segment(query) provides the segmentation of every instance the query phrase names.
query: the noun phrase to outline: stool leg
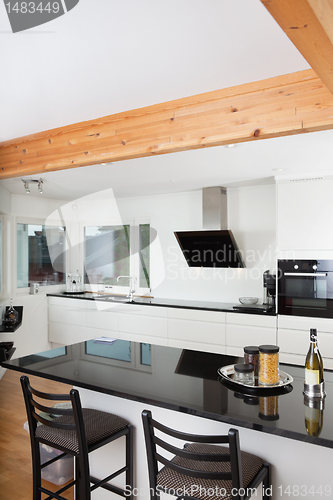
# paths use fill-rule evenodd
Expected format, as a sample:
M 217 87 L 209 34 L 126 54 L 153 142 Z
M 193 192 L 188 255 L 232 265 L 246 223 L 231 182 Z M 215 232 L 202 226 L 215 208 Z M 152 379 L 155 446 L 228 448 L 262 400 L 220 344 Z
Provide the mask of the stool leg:
M 263 500 L 271 500 L 271 495 L 266 493 L 268 490 L 270 494 L 271 482 L 271 465 L 268 463 L 264 463 L 263 466 L 267 469 L 267 473 L 266 476 L 263 481 L 263 492 L 264 490 L 263 496 Z
M 83 452 L 78 458 L 78 478 L 79 482 L 78 486 L 79 490 L 79 496 L 77 500 L 91 500 L 90 479 L 90 472 L 88 454 Z
M 74 489 L 74 500 L 79 500 L 80 498 L 80 481 L 79 464 L 79 460 L 78 456 L 75 456 L 74 458 L 75 470 L 75 475 L 76 483 Z
M 32 451 L 32 461 L 33 483 L 33 500 L 41 500 L 41 492 L 39 488 L 40 488 L 41 484 L 41 463 L 39 447 L 39 443 L 34 443 L 34 445 Z
M 126 465 L 128 468 L 126 472 L 126 487 L 130 486 L 131 494 L 127 497 L 129 500 L 133 500 L 133 490 L 134 484 L 133 486 L 134 475 L 133 471 L 134 467 L 134 463 L 133 442 L 133 426 L 129 424 L 128 428 L 128 432 L 126 435 Z

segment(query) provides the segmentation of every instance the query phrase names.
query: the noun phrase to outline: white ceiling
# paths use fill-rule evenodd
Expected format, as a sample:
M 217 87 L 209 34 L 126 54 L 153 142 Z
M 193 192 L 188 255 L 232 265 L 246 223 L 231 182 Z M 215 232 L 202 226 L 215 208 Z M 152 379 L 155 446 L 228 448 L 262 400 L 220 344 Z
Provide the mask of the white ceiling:
M 0 4 L 1 77 L 0 82 L 0 141 L 156 103 L 302 70 L 310 67 L 263 6 L 259 0 L 163 0 L 81 0 L 75 8 L 56 20 L 25 32 L 12 34 L 6 14 L 4 3 Z M 331 131 L 244 144 L 229 149 L 221 147 L 126 161 L 104 166 L 93 166 L 42 175 L 45 184 L 43 196 L 61 199 L 73 199 L 107 187 L 113 187 L 117 197 L 179 191 L 220 184 L 224 185 L 273 176 L 276 168 L 289 168 L 291 173 L 307 170 L 327 170 L 333 166 L 331 146 L 333 136 Z M 24 194 L 23 185 L 20 179 L 2 181 L 2 185 L 13 193 Z

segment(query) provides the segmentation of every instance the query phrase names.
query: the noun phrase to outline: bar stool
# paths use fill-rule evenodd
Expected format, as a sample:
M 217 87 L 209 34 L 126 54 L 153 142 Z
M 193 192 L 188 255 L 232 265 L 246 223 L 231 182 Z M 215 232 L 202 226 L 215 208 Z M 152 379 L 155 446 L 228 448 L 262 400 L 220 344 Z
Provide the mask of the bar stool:
M 270 483 L 270 464 L 265 462 L 260 458 L 249 453 L 240 451 L 238 430 L 230 429 L 227 435 L 194 435 L 177 431 L 167 427 L 153 419 L 150 411 L 144 409 L 142 416 L 146 446 L 151 500 L 157 500 L 162 492 L 187 500 L 246 500 L 255 494 L 255 490 L 262 482 L 263 488 L 263 499 L 271 498 Z M 192 441 L 180 449 L 165 441 L 165 435 L 185 441 Z M 167 458 L 160 454 L 164 450 L 173 454 L 173 458 Z M 216 446 L 216 443 L 229 444 L 229 447 Z M 159 435 L 155 435 L 155 428 L 160 431 Z M 164 466 L 158 471 L 159 462 Z M 157 451 L 157 445 L 161 451 Z
M 133 500 L 133 442 L 133 426 L 124 419 L 113 414 L 92 409 L 82 409 L 78 390 L 73 389 L 67 394 L 49 394 L 41 392 L 31 387 L 27 375 L 20 378 L 23 392 L 28 419 L 32 457 L 33 481 L 33 500 L 41 500 L 41 493 L 48 495 L 59 500 L 66 499 L 60 494 L 75 485 L 75 498 L 79 500 L 90 500 L 92 491 L 100 487 L 119 495 Z M 101 480 L 90 475 L 89 462 L 89 453 L 123 436 L 126 436 L 126 462 L 125 466 Z M 41 485 L 41 472 L 43 468 L 68 455 L 74 455 L 76 478 L 56 492 L 52 492 Z M 48 445 L 65 453 L 63 453 L 41 465 L 40 450 L 40 443 Z M 126 473 L 126 486 L 125 490 L 107 483 L 122 473 Z M 70 408 L 47 406 L 38 402 L 35 398 L 51 401 L 53 406 L 55 401 L 69 401 Z

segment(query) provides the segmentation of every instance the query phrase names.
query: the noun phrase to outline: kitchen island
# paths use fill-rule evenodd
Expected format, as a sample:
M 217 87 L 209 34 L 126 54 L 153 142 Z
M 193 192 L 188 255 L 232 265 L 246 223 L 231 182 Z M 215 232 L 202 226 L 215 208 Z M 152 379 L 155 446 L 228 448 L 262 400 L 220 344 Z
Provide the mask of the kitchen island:
M 240 358 L 225 355 L 131 342 L 117 339 L 102 343 L 92 340 L 5 362 L 3 367 L 73 385 L 79 388 L 83 405 L 113 412 L 128 419 L 136 428 L 136 484 L 140 491 L 138 497 L 147 500 L 148 479 L 141 422 L 141 411 L 146 408 L 151 409 L 154 416 L 169 425 L 192 433 L 226 433 L 231 426 L 240 430 L 241 448 L 259 455 L 273 465 L 273 498 L 289 498 L 296 495 L 296 490 L 307 492 L 308 498 L 331 497 L 328 488 L 332 487 L 331 466 L 333 455 L 333 372 L 325 371 L 326 390 L 327 394 L 323 410 L 313 410 L 306 405 L 302 394 L 304 373 L 301 367 L 281 364 L 281 369 L 293 377 L 292 385 L 278 391 L 262 389 L 258 394 L 247 394 L 221 381 L 217 371 L 219 367 L 236 363 Z M 110 456 L 121 460 L 122 446 L 113 442 L 109 451 L 104 450 L 92 457 L 92 468 L 95 475 L 103 474 L 103 463 L 110 465 Z M 305 419 L 308 427 L 317 428 L 317 436 L 308 434 Z M 105 500 L 100 492 L 97 500 Z M 110 498 L 110 494 L 105 492 L 105 499 Z M 322 487 L 322 496 L 318 493 Z

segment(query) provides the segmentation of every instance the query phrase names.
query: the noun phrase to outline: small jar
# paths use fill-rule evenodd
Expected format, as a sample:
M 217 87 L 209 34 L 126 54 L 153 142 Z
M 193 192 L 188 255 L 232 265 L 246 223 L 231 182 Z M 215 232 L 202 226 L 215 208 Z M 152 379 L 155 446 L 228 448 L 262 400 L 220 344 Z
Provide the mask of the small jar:
M 275 345 L 260 345 L 259 348 L 260 356 L 259 379 L 259 385 L 272 386 L 279 384 L 279 347 Z
M 258 377 L 259 373 L 259 347 L 257 346 L 247 346 L 245 347 L 244 348 L 244 363 L 248 364 L 252 364 L 254 368 L 254 377 Z
M 235 364 L 234 367 L 234 375 L 233 380 L 247 385 L 253 385 L 254 383 L 254 369 L 253 365 L 249 364 L 244 364 L 240 363 L 242 364 Z

